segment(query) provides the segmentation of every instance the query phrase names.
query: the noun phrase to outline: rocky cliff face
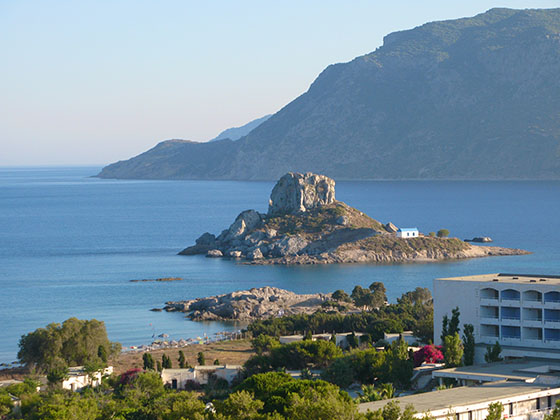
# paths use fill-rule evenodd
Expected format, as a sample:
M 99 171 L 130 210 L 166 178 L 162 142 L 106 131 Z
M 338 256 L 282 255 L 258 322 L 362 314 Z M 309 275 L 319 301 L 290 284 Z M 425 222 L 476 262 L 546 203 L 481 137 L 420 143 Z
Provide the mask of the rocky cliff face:
M 279 179 L 272 192 L 268 214 L 261 214 L 254 210 L 247 210 L 239 214 L 230 227 L 216 236 L 207 232 L 200 236 L 194 245 L 183 250 L 179 254 L 186 255 L 205 254 L 209 257 L 239 259 L 256 264 L 322 264 L 331 263 L 429 261 L 478 257 L 493 255 L 519 255 L 526 251 L 488 247 L 475 247 L 457 239 L 423 237 L 408 239 L 401 239 L 395 237 L 396 226 L 390 222 L 384 225 L 344 203 L 335 200 L 334 180 L 322 175 L 289 173 Z
M 178 143 L 163 144 L 138 157 L 105 167 L 99 176 L 111 178 L 200 179 L 276 179 L 288 171 L 304 172 L 310 170 L 340 179 L 560 179 L 560 17 L 560 9 L 540 10 L 493 9 L 471 18 L 429 23 L 413 29 L 388 35 L 381 48 L 346 63 L 331 65 L 322 72 L 307 91 L 238 141 L 219 141 L 208 144 Z
M 295 214 L 335 203 L 335 184 L 334 180 L 325 176 L 309 173 L 303 174 L 290 172 L 282 177 L 275 185 L 270 196 L 268 215 Z

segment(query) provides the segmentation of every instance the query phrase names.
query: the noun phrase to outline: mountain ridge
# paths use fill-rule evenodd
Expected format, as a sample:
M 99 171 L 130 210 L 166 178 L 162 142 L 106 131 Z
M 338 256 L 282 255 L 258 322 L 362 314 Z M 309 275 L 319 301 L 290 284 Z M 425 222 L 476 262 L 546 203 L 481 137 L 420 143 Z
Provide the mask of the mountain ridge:
M 212 142 L 220 140 L 229 139 L 235 141 L 248 134 L 254 129 L 267 120 L 272 114 L 268 114 L 264 116 L 253 120 L 247 123 L 237 127 L 232 127 L 222 131 L 219 135 L 208 141 Z
M 317 172 L 339 179 L 560 179 L 560 83 L 556 75 L 560 73 L 560 9 L 537 9 L 519 10 L 498 8 L 469 18 L 427 23 L 416 28 L 387 34 L 382 47 L 345 63 L 332 64 L 323 70 L 305 93 L 295 99 L 245 136 L 234 142 L 223 140 L 205 144 L 177 143 L 167 147 L 165 159 L 153 149 L 127 161 L 107 166 L 98 176 L 109 178 L 194 179 L 275 179 L 288 171 Z

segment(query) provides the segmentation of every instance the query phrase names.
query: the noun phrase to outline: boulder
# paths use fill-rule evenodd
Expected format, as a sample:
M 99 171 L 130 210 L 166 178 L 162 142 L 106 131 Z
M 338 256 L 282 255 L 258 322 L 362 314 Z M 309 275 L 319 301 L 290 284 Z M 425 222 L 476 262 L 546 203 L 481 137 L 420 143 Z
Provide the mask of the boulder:
M 224 236 L 222 240 L 225 241 L 229 241 L 240 238 L 244 236 L 248 233 L 262 225 L 262 217 L 257 211 L 253 210 L 246 210 L 239 214 L 234 222 L 230 227 L 227 232 Z
M 272 250 L 271 251 L 273 255 L 279 257 L 283 257 L 289 255 L 296 255 L 303 249 L 308 245 L 308 241 L 299 236 L 291 236 L 289 237 L 285 237 L 281 240 L 273 244 Z
M 290 172 L 283 176 L 276 184 L 273 189 L 270 197 L 268 215 L 294 214 L 301 213 L 311 209 L 331 204 L 335 202 L 335 181 L 323 175 L 319 175 L 311 173 L 302 174 Z
M 259 243 L 261 241 L 266 238 L 266 233 L 262 231 L 254 231 L 245 237 L 245 242 L 252 245 L 255 244 Z
M 247 253 L 247 259 L 252 260 L 256 260 L 263 259 L 264 257 L 262 251 L 259 249 L 261 248 L 257 248 Z
M 197 239 L 196 240 L 194 245 L 183 250 L 178 254 L 185 255 L 189 255 L 206 254 L 209 250 L 217 248 L 217 241 L 215 235 L 206 232 Z
M 232 250 L 234 251 L 230 251 L 226 254 L 231 258 L 241 258 L 242 256 L 242 252 L 238 250 Z
M 393 224 L 392 222 L 388 222 L 388 223 L 384 225 L 385 230 L 390 233 L 395 233 L 398 231 L 398 227 Z
M 203 246 L 210 246 L 215 244 L 216 240 L 216 239 L 215 235 L 208 233 L 210 232 L 206 232 L 203 234 L 195 241 L 196 245 Z
M 349 221 L 349 219 L 348 217 L 343 215 L 344 216 L 340 216 L 336 219 L 336 223 L 339 225 L 344 226 L 348 225 Z
M 206 256 L 210 258 L 218 258 L 223 257 L 223 253 L 219 250 L 217 249 L 213 249 L 208 251 Z
M 275 229 L 267 229 L 266 233 L 266 237 L 269 239 L 272 239 L 276 237 L 277 235 L 277 230 Z

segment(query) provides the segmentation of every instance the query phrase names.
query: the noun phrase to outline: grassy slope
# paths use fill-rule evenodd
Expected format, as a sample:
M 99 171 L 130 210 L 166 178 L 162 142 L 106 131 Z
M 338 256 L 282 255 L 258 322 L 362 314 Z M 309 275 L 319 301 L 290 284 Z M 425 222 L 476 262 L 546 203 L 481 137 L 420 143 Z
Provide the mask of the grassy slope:
M 469 248 L 468 244 L 456 238 L 442 238 L 422 237 L 410 239 L 401 239 L 387 233 L 381 223 L 356 209 L 341 202 L 337 203 L 299 215 L 287 215 L 269 218 L 264 222 L 267 228 L 277 230 L 279 235 L 299 235 L 311 241 L 340 229 L 358 229 L 367 228 L 375 230 L 383 234 L 342 245 L 338 249 L 345 250 L 356 248 L 381 253 L 390 251 L 395 252 L 410 253 L 423 250 L 437 250 L 445 252 L 458 252 Z M 347 216 L 348 224 L 344 227 L 335 222 L 341 216 Z

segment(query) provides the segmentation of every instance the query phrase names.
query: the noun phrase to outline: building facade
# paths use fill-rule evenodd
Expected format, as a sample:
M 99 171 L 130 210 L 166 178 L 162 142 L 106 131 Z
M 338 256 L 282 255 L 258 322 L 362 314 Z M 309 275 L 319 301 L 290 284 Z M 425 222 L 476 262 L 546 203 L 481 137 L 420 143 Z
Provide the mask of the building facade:
M 483 363 L 487 345 L 492 345 L 497 342 L 502 346 L 502 357 L 537 357 L 551 359 L 560 359 L 560 276 L 512 274 L 486 274 L 482 275 L 439 279 L 434 279 L 434 342 L 440 343 L 443 316 L 451 316 L 451 310 L 458 306 L 460 313 L 460 329 L 465 324 L 473 324 L 477 346 L 475 360 Z
M 163 369 L 161 373 L 161 376 L 163 383 L 173 389 L 186 389 L 190 381 L 200 385 L 207 384 L 211 376 L 215 376 L 217 378 L 226 380 L 229 384 L 237 375 L 242 367 L 237 365 L 212 365 L 208 366 L 197 366 L 193 368 Z
M 62 388 L 74 391 L 79 391 L 88 386 L 95 387 L 100 385 L 103 377 L 111 375 L 114 367 L 110 366 L 94 373 L 90 376 L 82 366 L 68 368 L 68 377 L 62 381 Z
M 412 238 L 417 237 L 419 236 L 419 232 L 417 228 L 399 228 L 396 233 L 397 238 Z

